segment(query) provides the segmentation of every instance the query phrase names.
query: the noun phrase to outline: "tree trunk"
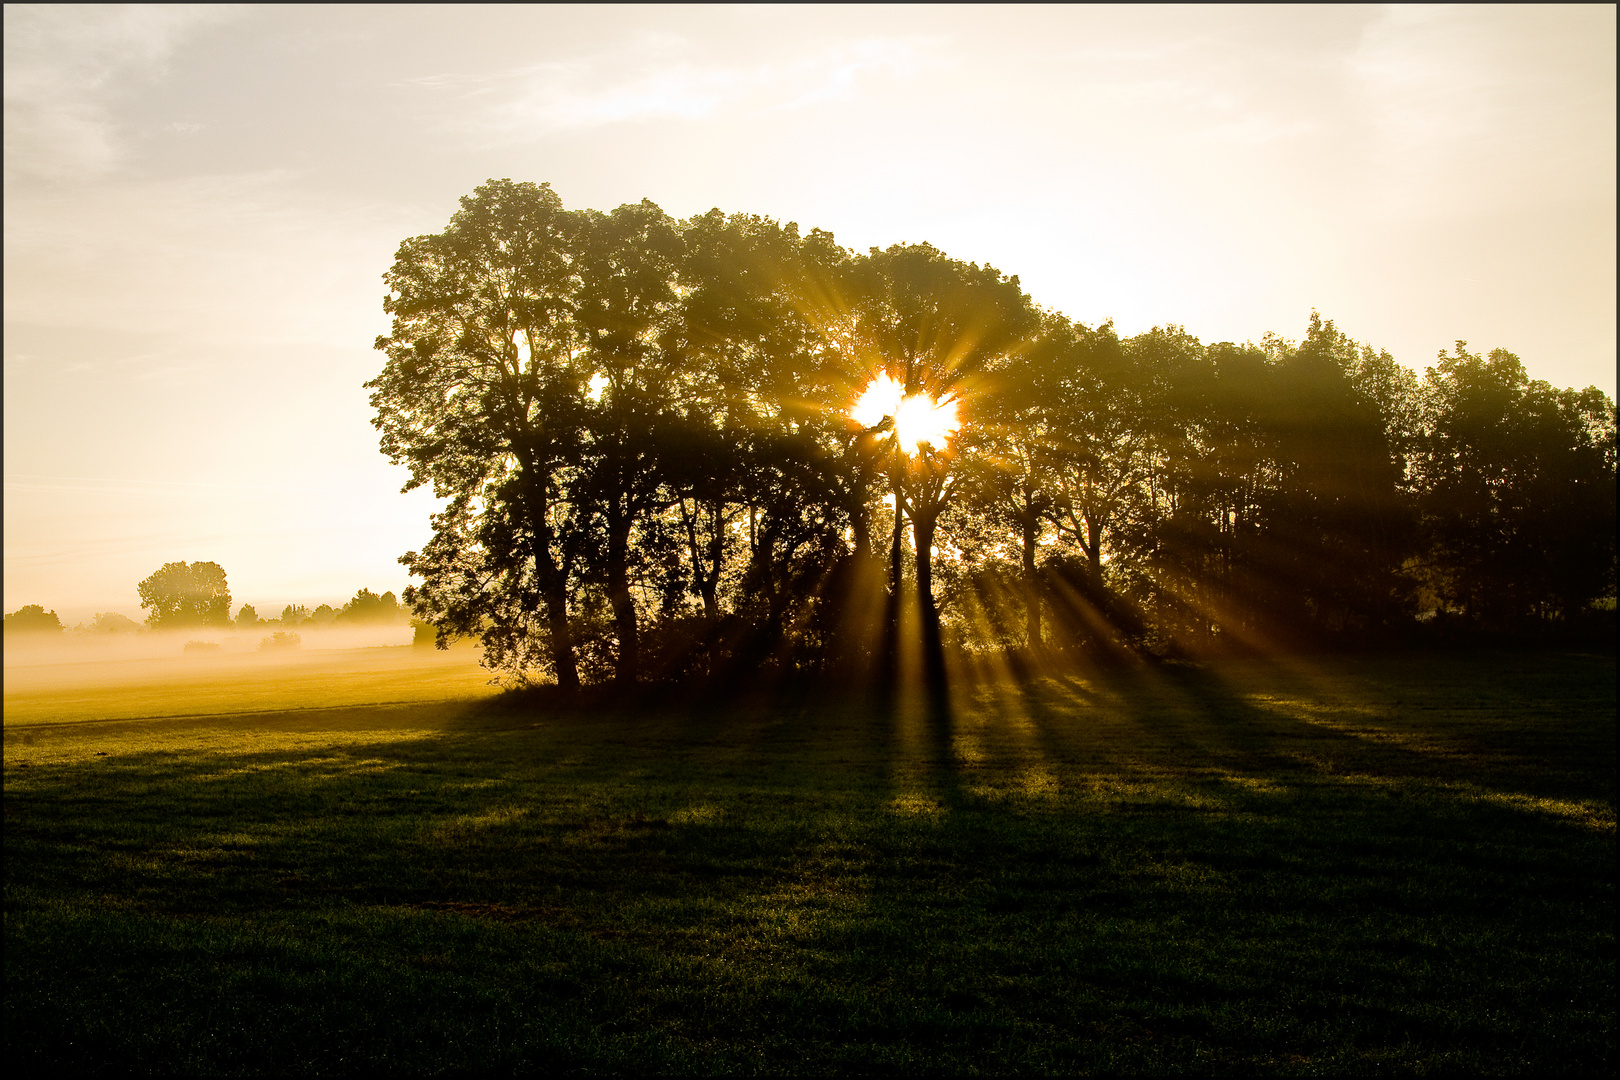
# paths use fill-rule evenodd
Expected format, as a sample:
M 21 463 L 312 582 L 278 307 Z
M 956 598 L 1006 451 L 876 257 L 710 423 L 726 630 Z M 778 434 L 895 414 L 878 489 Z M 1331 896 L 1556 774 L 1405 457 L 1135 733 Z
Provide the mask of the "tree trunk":
M 723 563 L 725 551 L 725 529 L 724 500 L 714 499 L 710 506 L 711 531 L 709 547 L 709 567 L 701 589 L 705 610 L 705 616 L 711 627 L 718 623 L 720 616 L 717 597 L 717 586 Z
M 580 686 L 567 607 L 567 587 L 565 569 L 558 565 L 552 546 L 552 532 L 547 520 L 548 502 L 543 488 L 529 484 L 527 506 L 531 516 L 532 555 L 550 636 L 550 647 L 558 688 L 570 698 L 576 694 Z
M 608 546 L 607 557 L 607 585 L 619 646 L 616 659 L 615 680 L 621 687 L 633 686 L 637 681 L 639 660 L 636 615 L 628 578 L 628 537 L 634 518 L 621 506 L 618 497 L 609 501 L 607 517 Z
M 1022 567 L 1024 578 L 1026 609 L 1026 633 L 1027 645 L 1032 653 L 1039 653 L 1043 647 L 1042 626 L 1041 593 L 1035 559 L 1038 519 L 1034 512 L 1027 508 L 1021 513 L 1022 539 Z
M 892 697 L 898 677 L 900 656 L 899 641 L 903 577 L 903 540 L 905 520 L 902 500 L 897 491 L 895 496 L 894 517 L 889 556 L 888 578 L 881 632 L 881 643 L 876 674 L 879 694 L 886 701 Z
M 939 613 L 932 592 L 932 547 L 936 529 L 938 508 L 919 508 L 913 519 L 913 537 L 916 550 L 916 578 L 925 680 L 932 700 L 938 702 L 946 691 L 944 655 Z
M 1093 512 L 1088 512 L 1085 517 L 1087 534 L 1084 546 L 1087 559 L 1087 567 L 1092 586 L 1100 590 L 1101 583 L 1100 538 L 1102 525 L 1099 515 Z
M 697 523 L 702 504 L 694 497 L 693 508 L 689 513 L 683 497 L 679 505 L 687 536 L 695 586 L 703 603 L 705 622 L 711 629 L 718 620 L 717 584 L 723 552 L 724 534 L 723 505 L 720 501 L 711 502 L 709 509 L 711 526 L 706 544 L 699 541 Z
M 565 695 L 572 697 L 577 693 L 580 685 L 567 609 L 567 591 L 560 572 L 554 566 L 550 575 L 552 581 L 542 590 L 550 633 L 552 658 L 558 685 Z

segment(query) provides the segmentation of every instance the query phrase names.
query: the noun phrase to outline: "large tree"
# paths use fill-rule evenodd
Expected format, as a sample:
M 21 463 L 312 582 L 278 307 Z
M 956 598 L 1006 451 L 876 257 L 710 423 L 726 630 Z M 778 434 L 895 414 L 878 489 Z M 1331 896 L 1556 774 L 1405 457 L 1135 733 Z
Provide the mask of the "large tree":
M 588 531 L 583 520 L 590 511 L 578 492 L 587 407 L 586 337 L 579 320 L 582 282 L 576 266 L 580 223 L 548 186 L 502 180 L 485 183 L 464 199 L 445 232 L 405 240 L 384 279 L 389 288 L 384 307 L 393 317 L 392 333 L 375 343 L 389 358 L 380 376 L 368 383 L 384 453 L 411 470 L 406 490 L 427 485 L 448 504 L 433 517 L 434 535 L 426 547 L 401 559 L 423 582 L 405 594 L 415 611 L 447 633 L 482 633 L 488 663 L 511 672 L 548 667 L 566 692 L 580 684 L 569 614 L 569 581 Z
M 899 397 L 887 433 L 888 477 L 894 501 L 894 532 L 891 538 L 891 589 L 899 591 L 903 522 L 910 521 L 916 570 L 916 588 L 927 678 L 932 688 L 941 689 L 944 675 L 939 612 L 933 586 L 933 563 L 936 533 L 943 514 L 956 497 L 962 474 L 956 440 L 936 435 L 919 442 L 908 429 L 908 408 L 923 414 L 937 403 L 957 402 L 963 424 L 978 424 L 995 391 L 997 369 L 1016 363 L 1038 328 L 1037 312 L 1015 277 L 1007 277 L 992 267 L 954 261 L 929 244 L 874 249 L 855 269 L 854 336 L 881 366 L 879 373 L 897 385 Z
M 1419 467 L 1429 576 L 1447 606 L 1484 629 L 1509 629 L 1577 616 L 1592 600 L 1614 593 L 1616 487 L 1614 403 L 1598 390 L 1557 389 L 1528 377 L 1518 356 L 1500 348 L 1484 356 L 1469 352 L 1460 340 L 1451 356 L 1442 353 L 1426 379 L 1429 415 Z
M 573 263 L 580 279 L 575 319 L 582 333 L 582 362 L 591 369 L 592 391 L 587 417 L 588 440 L 580 447 L 584 490 L 602 523 L 604 543 L 598 555 L 598 575 L 611 605 L 615 643 L 615 679 L 622 685 L 633 685 L 640 675 L 639 618 L 632 583 L 635 532 L 670 501 L 663 481 L 662 452 L 676 418 L 672 405 L 686 396 L 686 366 L 673 338 L 677 308 L 674 276 L 682 245 L 674 222 L 652 203 L 645 201 L 607 213 L 581 213 Z

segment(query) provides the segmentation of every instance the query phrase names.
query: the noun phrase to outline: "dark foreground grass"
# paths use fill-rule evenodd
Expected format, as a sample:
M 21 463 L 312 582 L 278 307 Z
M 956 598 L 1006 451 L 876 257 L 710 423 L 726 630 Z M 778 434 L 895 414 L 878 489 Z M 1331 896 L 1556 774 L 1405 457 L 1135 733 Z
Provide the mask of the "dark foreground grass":
M 7 729 L 5 783 L 5 1035 L 8 1066 L 53 1073 L 837 1072 L 1609 1073 L 1615 1065 L 1615 675 L 1613 657 L 1541 655 L 1146 668 L 964 693 L 943 761 L 921 718 L 828 708 L 556 718 L 490 702 Z

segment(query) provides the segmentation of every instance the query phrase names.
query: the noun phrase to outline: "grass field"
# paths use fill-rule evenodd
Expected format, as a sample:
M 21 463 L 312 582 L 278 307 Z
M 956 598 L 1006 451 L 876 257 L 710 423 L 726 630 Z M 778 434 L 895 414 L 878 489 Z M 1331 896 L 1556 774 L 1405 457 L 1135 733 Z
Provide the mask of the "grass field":
M 1616 676 L 1613 656 L 1561 654 L 1395 657 L 1141 668 L 963 691 L 944 759 L 920 715 L 824 706 L 549 715 L 490 693 L 464 653 L 420 670 L 412 651 L 383 649 L 292 667 L 183 668 L 60 678 L 7 671 L 4 779 L 6 1062 L 30 1072 L 207 1073 L 503 1072 L 838 1073 L 935 1072 L 1609 1073 L 1615 1067 Z

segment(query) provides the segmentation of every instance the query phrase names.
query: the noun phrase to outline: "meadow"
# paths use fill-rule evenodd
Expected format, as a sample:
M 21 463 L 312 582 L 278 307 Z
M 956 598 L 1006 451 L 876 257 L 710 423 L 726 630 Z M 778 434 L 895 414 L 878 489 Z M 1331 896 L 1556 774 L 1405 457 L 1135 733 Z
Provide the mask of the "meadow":
M 943 752 L 924 712 L 811 701 L 564 711 L 487 688 L 471 654 L 390 648 L 283 659 L 207 658 L 69 673 L 7 668 L 4 755 L 6 1061 L 29 1072 L 230 1074 L 501 1073 L 1610 1073 L 1615 1066 L 1616 677 L 1613 653 L 1369 656 L 1143 666 L 959 685 Z

